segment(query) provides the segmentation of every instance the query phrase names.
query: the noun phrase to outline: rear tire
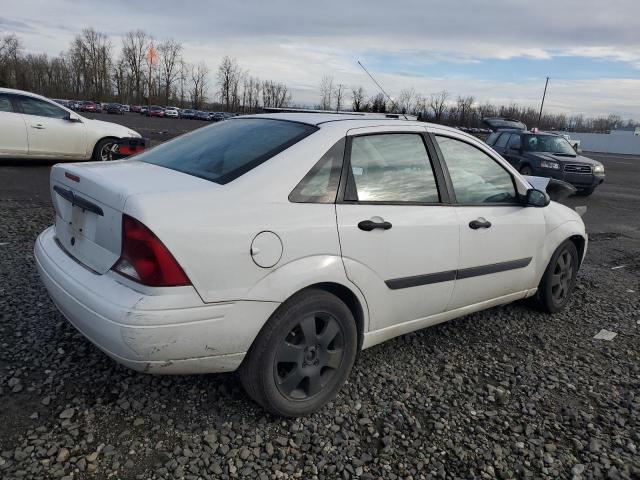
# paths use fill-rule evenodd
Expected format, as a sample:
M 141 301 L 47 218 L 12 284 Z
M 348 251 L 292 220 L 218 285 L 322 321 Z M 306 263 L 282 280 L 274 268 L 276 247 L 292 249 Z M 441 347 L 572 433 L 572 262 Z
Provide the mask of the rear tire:
M 569 301 L 575 286 L 579 263 L 578 253 L 575 245 L 572 241 L 568 240 L 559 246 L 552 256 L 540 283 L 535 297 L 533 297 L 531 302 L 533 306 L 542 311 L 549 313 L 554 313 L 563 309 Z
M 113 138 L 106 138 L 99 141 L 94 148 L 92 156 L 92 161 L 108 161 L 113 160 L 112 149 L 115 144 L 116 144 L 117 140 Z
M 303 416 L 315 412 L 334 398 L 347 379 L 356 357 L 358 338 L 354 317 L 348 307 L 337 297 L 323 290 L 309 289 L 298 293 L 281 305 L 267 322 L 252 345 L 239 371 L 242 385 L 251 398 L 272 414 L 287 417 Z

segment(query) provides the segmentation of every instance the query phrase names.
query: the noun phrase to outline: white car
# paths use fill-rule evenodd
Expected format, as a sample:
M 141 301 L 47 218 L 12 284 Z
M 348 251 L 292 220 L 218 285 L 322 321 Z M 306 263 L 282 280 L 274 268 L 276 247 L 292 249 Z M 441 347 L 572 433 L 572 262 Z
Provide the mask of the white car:
M 177 108 L 173 107 L 167 107 L 164 111 L 164 116 L 167 117 L 175 118 L 179 118 L 179 112 Z
M 134 369 L 152 373 L 201 373 L 240 370 L 241 381 L 251 397 L 269 411 L 286 416 L 306 415 L 334 398 L 350 371 L 358 351 L 406 333 L 494 306 L 530 297 L 538 307 L 552 313 L 567 305 L 588 242 L 581 216 L 535 189 L 512 167 L 481 140 L 452 128 L 379 116 L 283 113 L 237 117 L 187 134 L 127 160 L 104 163 L 55 165 L 51 171 L 51 189 L 57 222 L 41 234 L 35 244 L 35 259 L 43 281 L 58 308 L 77 329 L 114 360 Z
M 115 123 L 89 119 L 45 97 L 24 91 L 0 88 L 0 158 L 20 158 L 33 159 L 38 158 L 76 160 L 111 160 L 112 150 L 117 140 L 125 138 L 141 138 L 138 133 L 126 127 Z

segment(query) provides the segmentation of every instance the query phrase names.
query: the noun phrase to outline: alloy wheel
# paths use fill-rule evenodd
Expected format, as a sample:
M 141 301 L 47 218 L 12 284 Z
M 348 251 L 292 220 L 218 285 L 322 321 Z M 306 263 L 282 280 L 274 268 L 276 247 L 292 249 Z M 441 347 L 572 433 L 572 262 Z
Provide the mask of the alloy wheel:
M 104 144 L 100 150 L 100 159 L 103 161 L 109 161 L 113 159 L 113 151 L 115 144 L 115 142 L 109 142 Z
M 281 394 L 291 400 L 305 400 L 321 392 L 330 382 L 342 364 L 345 356 L 344 339 L 344 333 L 340 324 L 333 316 L 327 313 L 317 313 L 300 319 L 281 342 L 276 352 L 273 372 L 276 385 Z
M 552 275 L 551 284 L 551 290 L 552 296 L 557 305 L 564 302 L 569 294 L 573 279 L 573 258 L 569 251 L 565 250 L 559 255 Z

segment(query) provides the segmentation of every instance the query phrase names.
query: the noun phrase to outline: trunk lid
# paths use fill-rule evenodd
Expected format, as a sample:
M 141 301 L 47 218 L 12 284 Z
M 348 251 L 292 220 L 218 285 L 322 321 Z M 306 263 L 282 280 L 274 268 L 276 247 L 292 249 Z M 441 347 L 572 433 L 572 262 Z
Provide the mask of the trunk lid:
M 76 164 L 58 164 L 53 167 L 51 173 L 51 193 L 56 216 L 55 228 L 57 240 L 70 255 L 92 270 L 100 274 L 106 273 L 120 257 L 122 236 L 122 217 L 127 199 L 134 194 L 170 192 L 217 187 L 214 183 L 155 165 L 133 160 Z

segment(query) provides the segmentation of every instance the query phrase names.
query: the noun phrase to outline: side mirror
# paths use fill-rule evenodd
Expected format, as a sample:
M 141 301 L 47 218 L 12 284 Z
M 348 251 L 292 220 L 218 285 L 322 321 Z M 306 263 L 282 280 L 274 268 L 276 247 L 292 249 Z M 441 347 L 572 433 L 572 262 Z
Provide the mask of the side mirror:
M 82 122 L 81 117 L 77 115 L 74 113 L 69 113 L 69 114 L 66 118 L 66 120 L 72 122 L 80 123 Z
M 525 202 L 524 202 L 526 206 L 541 207 L 546 207 L 550 202 L 550 198 L 548 194 L 540 190 L 534 189 L 529 189 L 526 193 Z

